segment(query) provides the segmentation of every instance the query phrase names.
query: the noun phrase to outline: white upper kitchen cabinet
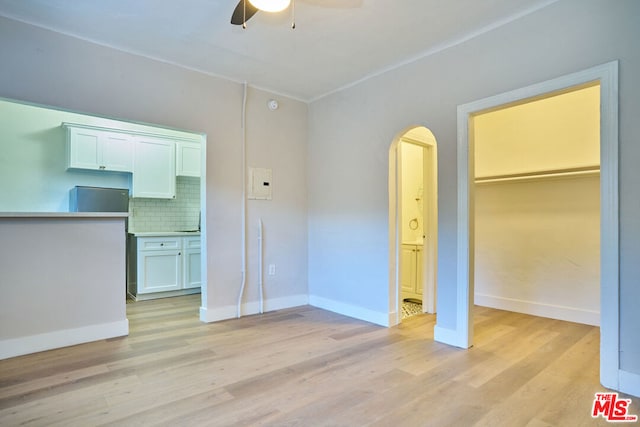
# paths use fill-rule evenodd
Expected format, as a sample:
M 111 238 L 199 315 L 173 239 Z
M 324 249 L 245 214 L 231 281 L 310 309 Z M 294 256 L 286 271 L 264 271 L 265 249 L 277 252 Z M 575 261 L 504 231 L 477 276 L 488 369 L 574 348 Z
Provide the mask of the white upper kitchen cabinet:
M 127 134 L 69 124 L 65 124 L 67 131 L 67 144 L 68 168 L 123 172 L 132 172 L 133 166 L 133 148 L 131 136 Z
M 133 145 L 131 136 L 125 134 L 105 132 L 102 138 L 103 142 L 102 147 L 102 161 L 106 169 L 116 171 L 129 172 L 133 172 Z
M 176 177 L 175 168 L 176 164 L 175 155 L 175 142 L 171 140 L 154 137 L 140 136 L 134 136 L 134 159 L 132 181 L 132 197 L 137 198 L 155 198 L 170 199 L 175 198 L 176 192 Z
M 200 177 L 201 163 L 201 153 L 200 144 L 196 142 L 178 141 L 176 144 L 177 155 L 176 174 L 177 176 L 196 177 Z

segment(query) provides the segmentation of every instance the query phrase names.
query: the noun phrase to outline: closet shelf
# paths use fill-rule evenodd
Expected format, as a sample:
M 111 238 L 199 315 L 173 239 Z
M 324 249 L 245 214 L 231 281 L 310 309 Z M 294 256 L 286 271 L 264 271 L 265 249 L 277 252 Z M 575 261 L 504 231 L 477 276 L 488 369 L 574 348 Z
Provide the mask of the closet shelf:
M 599 165 L 593 166 L 561 169 L 523 173 L 480 177 L 475 179 L 475 184 L 485 184 L 501 182 L 528 181 L 574 177 L 583 176 L 595 176 L 599 175 L 600 171 Z

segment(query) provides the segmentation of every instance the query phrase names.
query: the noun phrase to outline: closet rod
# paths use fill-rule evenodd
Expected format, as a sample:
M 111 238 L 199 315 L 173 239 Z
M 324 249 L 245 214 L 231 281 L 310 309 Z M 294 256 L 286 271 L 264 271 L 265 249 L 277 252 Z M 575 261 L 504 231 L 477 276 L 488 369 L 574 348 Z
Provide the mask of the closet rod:
M 590 166 L 588 167 L 584 167 L 561 169 L 535 172 L 515 174 L 491 176 L 478 178 L 474 179 L 476 184 L 481 184 L 499 182 L 517 181 L 538 180 L 550 178 L 575 177 L 578 176 L 594 176 L 600 173 L 600 166 Z

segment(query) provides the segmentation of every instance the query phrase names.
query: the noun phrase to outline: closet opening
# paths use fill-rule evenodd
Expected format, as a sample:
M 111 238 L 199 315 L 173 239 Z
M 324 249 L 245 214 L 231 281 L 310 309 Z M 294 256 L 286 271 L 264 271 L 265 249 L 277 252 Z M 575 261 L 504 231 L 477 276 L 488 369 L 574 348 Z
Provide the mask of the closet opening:
M 620 349 L 619 330 L 620 303 L 619 274 L 620 257 L 619 246 L 619 185 L 618 98 L 618 61 L 612 61 L 604 64 L 536 84 L 458 106 L 457 183 L 457 238 L 455 304 L 455 329 L 434 327 L 434 340 L 467 349 L 473 345 L 473 331 L 475 231 L 474 212 L 475 175 L 474 116 L 511 105 L 516 105 L 592 86 L 598 86 L 600 96 L 599 109 L 600 114 L 599 125 L 600 178 L 599 193 L 600 214 L 599 259 L 600 275 L 599 286 L 600 301 L 599 310 L 600 332 L 600 380 L 603 386 L 619 390 L 621 372 L 619 356 Z M 560 173 L 594 173 L 594 171 L 579 169 Z
M 594 82 L 540 98 L 477 113 L 471 117 L 474 160 L 473 202 L 470 211 L 475 226 L 474 239 L 474 299 L 475 305 L 597 326 L 600 322 L 600 85 Z

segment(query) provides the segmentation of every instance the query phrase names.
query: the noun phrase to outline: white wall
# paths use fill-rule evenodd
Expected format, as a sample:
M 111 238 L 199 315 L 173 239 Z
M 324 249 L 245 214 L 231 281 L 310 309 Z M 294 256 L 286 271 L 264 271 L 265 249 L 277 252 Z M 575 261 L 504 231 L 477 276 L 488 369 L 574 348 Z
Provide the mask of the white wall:
M 424 174 L 423 170 L 424 156 L 424 147 L 408 142 L 402 141 L 400 148 L 401 157 L 402 181 L 401 187 L 402 193 L 402 217 L 401 221 L 402 237 L 402 242 L 409 244 L 423 243 L 424 201 Z M 411 223 L 414 218 L 418 222 Z
M 490 183 L 475 186 L 475 304 L 599 326 L 600 300 L 600 221 L 599 176 Z
M 2 293 L 0 300 L 0 359 L 38 351 L 128 334 L 125 304 L 125 237 L 124 218 L 74 218 L 0 218 L 0 289 Z
M 600 161 L 600 85 L 589 87 L 490 112 L 473 116 L 473 129 L 476 178 L 557 170 L 573 168 L 599 167 Z
M 640 132 L 640 52 L 636 42 L 640 37 L 640 1 L 561 0 L 541 10 L 459 44 L 316 101 L 310 105 L 309 130 L 309 291 L 327 300 L 340 301 L 362 310 L 387 313 L 389 304 L 388 263 L 388 195 L 387 186 L 389 146 L 399 132 L 411 125 L 424 125 L 432 131 L 438 142 L 439 223 L 438 264 L 438 327 L 456 329 L 456 218 L 457 212 L 456 109 L 459 105 L 615 60 L 620 64 L 620 106 L 621 334 L 621 368 L 640 375 L 640 315 L 635 307 L 640 298 L 637 280 L 640 275 L 640 264 L 636 262 L 640 252 L 640 171 L 636 165 L 640 152 L 637 136 Z
M 241 119 L 242 85 L 168 64 L 118 51 L 0 17 L 0 48 L 2 63 L 0 70 L 0 97 L 50 105 L 58 108 L 193 131 L 207 134 L 206 223 L 208 290 L 205 295 L 208 319 L 233 315 L 241 280 L 240 208 L 241 204 Z M 265 296 L 273 300 L 272 309 L 279 304 L 306 303 L 307 286 L 306 165 L 307 106 L 303 103 L 249 88 L 247 111 L 247 153 L 250 165 L 272 167 L 274 176 L 274 199 L 270 202 L 250 202 L 249 207 L 249 279 L 245 301 L 255 302 L 258 296 L 256 267 L 257 219 L 261 216 L 265 223 L 265 262 L 277 264 L 277 275 L 265 277 Z M 267 109 L 266 102 L 271 96 L 280 100 L 280 108 L 274 113 Z

